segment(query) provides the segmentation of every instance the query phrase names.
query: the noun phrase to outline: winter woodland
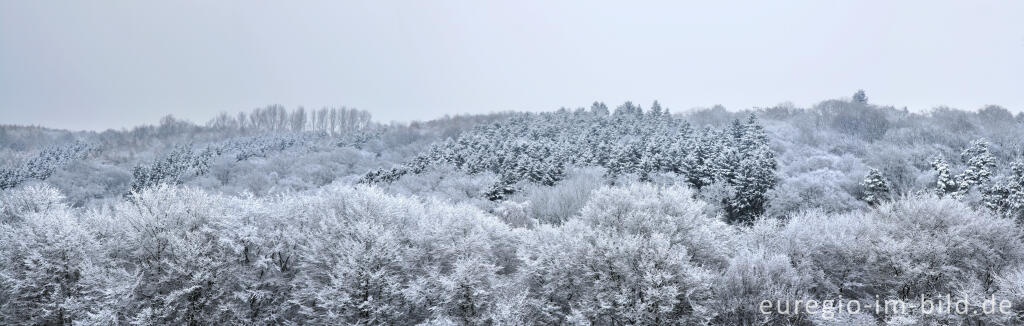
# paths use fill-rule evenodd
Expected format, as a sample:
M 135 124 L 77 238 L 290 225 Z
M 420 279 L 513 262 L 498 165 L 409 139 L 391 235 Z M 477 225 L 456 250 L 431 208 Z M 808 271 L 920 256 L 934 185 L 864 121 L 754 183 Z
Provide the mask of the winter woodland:
M 873 103 L 862 92 L 803 108 L 788 104 L 743 110 L 711 108 L 672 111 L 657 104 L 594 105 L 574 109 L 451 116 L 429 121 L 388 124 L 374 121 L 368 112 L 349 108 L 306 109 L 271 106 L 237 114 L 223 114 L 201 125 L 167 116 L 157 124 L 100 132 L 75 132 L 27 126 L 0 126 L 0 325 L 920 325 L 1018 325 L 1024 322 L 1024 116 L 995 105 L 971 111 L 940 107 L 922 113 Z M 947 294 L 980 302 L 993 296 L 1013 303 L 1010 314 L 927 314 L 912 306 L 908 313 L 812 314 L 765 314 L 758 310 L 762 300 L 913 300 Z

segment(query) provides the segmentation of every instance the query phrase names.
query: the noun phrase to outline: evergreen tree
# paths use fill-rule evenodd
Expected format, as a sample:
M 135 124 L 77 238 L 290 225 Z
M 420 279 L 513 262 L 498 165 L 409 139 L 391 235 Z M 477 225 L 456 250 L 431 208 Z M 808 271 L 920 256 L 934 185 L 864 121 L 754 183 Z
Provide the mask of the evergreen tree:
M 194 151 L 187 146 L 177 146 L 175 149 L 156 160 L 153 164 L 136 166 L 132 171 L 133 178 L 132 191 L 137 192 L 149 187 L 161 184 L 180 184 L 187 176 L 196 176 L 204 174 L 208 171 L 213 155 L 213 150 L 208 148 L 201 151 Z
M 949 170 L 948 164 L 944 159 L 938 158 L 931 163 L 932 168 L 937 172 L 936 181 L 936 193 L 940 196 L 951 194 L 955 194 L 960 190 L 960 186 Z
M 751 115 L 745 124 L 735 120 L 729 130 L 729 135 L 723 140 L 727 145 L 725 149 L 721 151 L 717 162 L 719 179 L 735 189 L 735 196 L 725 203 L 728 222 L 749 224 L 758 216 L 764 213 L 768 203 L 767 192 L 775 186 L 777 179 L 775 173 L 777 166 L 774 154 L 769 148 L 768 139 L 755 116 Z
M 750 114 L 743 128 L 744 134 L 741 142 L 742 150 L 746 151 L 767 149 L 769 142 L 768 137 L 763 127 L 759 124 L 755 114 Z
M 708 128 L 705 128 L 695 137 L 690 142 L 681 144 L 689 150 L 684 150 L 685 156 L 683 159 L 682 169 L 685 173 L 690 185 L 694 188 L 699 190 L 708 185 L 712 184 L 715 180 L 718 170 L 715 165 L 717 155 L 723 151 L 722 143 L 718 141 L 717 134 Z
M 967 167 L 957 178 L 960 184 L 960 191 L 965 192 L 974 186 L 988 182 L 992 176 L 992 171 L 995 167 L 995 159 L 989 150 L 989 143 L 984 139 L 980 139 L 971 142 L 971 145 L 961 153 L 961 158 Z
M 23 175 L 19 169 L 11 168 L 0 168 L 0 190 L 2 190 L 15 187 L 19 184 L 25 179 Z
M 633 144 L 628 142 L 624 142 L 615 147 L 615 149 L 606 167 L 607 169 L 608 177 L 613 179 L 616 177 L 626 174 L 634 173 L 637 171 L 636 167 L 640 165 L 639 156 L 637 154 Z
M 591 107 L 595 114 L 580 114 L 562 110 L 551 113 L 514 115 L 501 123 L 484 125 L 462 134 L 457 139 L 440 142 L 398 168 L 370 172 L 360 179 L 360 183 L 391 182 L 408 173 L 419 174 L 432 166 L 447 164 L 471 174 L 489 172 L 500 175 L 503 180 L 487 191 L 487 198 L 499 200 L 515 191 L 513 185 L 521 181 L 553 186 L 563 178 L 565 165 L 605 167 L 606 177 L 614 179 L 621 175 L 634 174 L 642 181 L 650 181 L 653 173 L 672 172 L 682 175 L 693 188 L 699 189 L 716 182 L 735 190 L 729 193 L 734 195 L 725 203 L 732 219 L 747 221 L 762 213 L 767 203 L 765 193 L 775 185 L 776 163 L 764 129 L 753 115 L 743 121 L 736 119 L 727 127 L 716 130 L 708 128 L 694 134 L 687 122 L 666 114 L 656 101 L 648 114 L 628 101 L 617 108 L 611 119 L 601 118 L 605 106 L 598 102 Z
M 853 97 L 853 101 L 856 103 L 867 104 L 868 100 L 868 98 L 864 90 L 863 89 L 856 91 Z
M 662 108 L 658 101 L 654 101 L 649 111 L 649 115 L 653 117 L 659 117 L 665 113 Z
M 862 183 L 864 190 L 864 195 L 863 200 L 867 202 L 870 205 L 874 206 L 891 199 L 890 194 L 891 190 L 888 182 L 877 169 L 872 168 Z
M 513 194 L 516 191 L 513 185 L 515 182 L 515 177 L 507 174 L 501 176 L 500 180 L 489 187 L 484 193 L 484 197 L 492 201 L 497 201 L 507 199 L 509 195 Z
M 1024 221 L 1024 161 L 1017 161 L 1011 164 L 1011 174 L 1004 180 L 993 185 L 984 192 L 983 199 L 987 207 L 1000 215 L 1020 221 Z
M 638 167 L 641 179 L 646 181 L 651 173 L 659 172 L 663 170 L 670 171 L 673 164 L 670 157 L 671 145 L 671 141 L 664 132 L 658 132 L 651 136 L 647 141 L 640 156 L 640 161 Z
M 686 159 L 687 154 L 692 150 L 695 136 L 690 127 L 689 123 L 684 122 L 677 127 L 677 131 L 674 137 L 666 137 L 666 141 L 663 156 L 666 161 L 664 169 L 671 172 L 685 176 L 687 174 Z
M 731 123 L 728 128 L 728 136 L 731 136 L 723 140 L 733 145 L 739 144 L 743 139 L 747 132 L 747 127 L 738 119 L 734 119 Z
M 592 104 L 591 109 L 591 113 L 594 113 L 593 114 L 601 117 L 608 116 L 610 111 L 609 110 L 606 104 L 602 102 L 596 102 L 596 101 Z
M 642 109 L 638 106 L 634 105 L 631 101 L 628 101 L 623 104 L 617 107 L 613 113 L 614 116 L 621 117 L 634 117 L 643 115 Z
M 93 146 L 82 141 L 75 141 L 68 144 L 49 146 L 41 150 L 39 154 L 31 158 L 21 166 L 6 168 L 0 168 L 0 190 L 12 188 L 25 181 L 31 179 L 44 180 L 50 177 L 54 173 L 67 165 L 84 158 L 96 150 Z

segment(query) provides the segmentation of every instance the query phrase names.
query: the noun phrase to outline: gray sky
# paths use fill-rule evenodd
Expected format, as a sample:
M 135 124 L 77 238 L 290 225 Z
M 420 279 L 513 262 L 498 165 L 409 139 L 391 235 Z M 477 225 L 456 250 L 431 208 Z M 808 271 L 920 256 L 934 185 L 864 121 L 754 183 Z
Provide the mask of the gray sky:
M 370 111 L 378 121 L 428 119 L 448 114 L 510 110 L 552 110 L 562 106 L 579 107 L 598 99 L 613 105 L 630 99 L 646 107 L 654 98 L 676 111 L 720 103 L 733 110 L 790 101 L 803 107 L 825 99 L 847 96 L 864 87 L 872 102 L 920 110 L 942 105 L 973 110 L 987 104 L 1000 104 L 1014 111 L 1024 110 L 1024 1 L 613 1 L 241 1 L 10 1 L 0 1 L 0 124 L 32 124 L 61 128 L 98 130 L 156 123 L 165 114 L 203 123 L 220 111 L 235 112 L 275 103 L 290 107 L 350 106 Z

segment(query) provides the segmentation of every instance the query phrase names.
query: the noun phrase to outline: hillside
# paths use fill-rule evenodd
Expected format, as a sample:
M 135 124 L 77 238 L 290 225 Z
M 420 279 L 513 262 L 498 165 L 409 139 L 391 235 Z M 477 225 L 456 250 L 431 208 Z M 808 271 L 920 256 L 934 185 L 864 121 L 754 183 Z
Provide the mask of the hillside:
M 876 104 L 859 93 L 851 99 L 826 100 L 806 109 L 787 105 L 732 111 L 719 107 L 683 111 L 626 103 L 612 107 L 599 102 L 578 109 L 457 116 L 407 124 L 374 122 L 366 111 L 344 108 L 307 110 L 271 106 L 198 124 L 167 117 L 155 125 L 100 132 L 72 132 L 42 128 L 0 125 L 0 324 L 438 324 L 703 324 L 838 325 L 955 323 L 1018 324 L 1024 319 L 1024 115 L 993 105 L 973 112 L 941 107 L 922 113 Z M 1012 303 L 1012 312 L 988 315 L 933 315 L 912 307 L 909 313 L 760 314 L 762 300 L 915 300 L 950 293 L 978 303 L 993 296 Z

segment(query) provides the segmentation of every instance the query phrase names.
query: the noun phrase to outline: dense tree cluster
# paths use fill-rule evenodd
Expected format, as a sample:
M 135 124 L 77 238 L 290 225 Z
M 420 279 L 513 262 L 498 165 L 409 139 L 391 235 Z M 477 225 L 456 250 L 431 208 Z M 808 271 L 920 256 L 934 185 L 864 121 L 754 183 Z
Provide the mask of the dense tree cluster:
M 241 161 L 255 157 L 265 157 L 269 152 L 282 151 L 297 144 L 305 143 L 304 134 L 279 134 L 273 133 L 261 135 L 235 138 L 225 142 L 216 148 L 216 152 L 234 152 L 236 161 Z
M 468 205 L 390 195 L 375 187 L 329 186 L 310 193 L 265 197 L 219 195 L 188 187 L 159 186 L 119 199 L 103 210 L 77 211 L 67 206 L 58 191 L 40 184 L 2 193 L 0 205 L 0 323 L 7 325 L 64 324 L 400 324 L 718 324 L 810 325 L 825 321 L 818 315 L 762 314 L 756 309 L 762 299 L 917 299 L 920 295 L 961 294 L 979 302 L 995 292 L 1008 300 L 1024 300 L 1015 283 L 1024 269 L 1024 233 L 1009 220 L 976 211 L 954 199 L 925 196 L 887 202 L 868 212 L 831 214 L 813 211 L 793 216 L 790 221 L 760 220 L 750 228 L 735 228 L 710 215 L 686 185 L 656 186 L 645 182 L 597 189 L 578 214 L 560 225 L 511 226 L 495 216 Z M 898 317 L 921 323 L 977 323 L 1014 324 L 1024 317 L 1019 309 L 1008 315 L 931 315 L 915 311 Z M 866 311 L 869 320 L 894 318 Z
M 183 178 L 193 175 L 200 175 L 206 173 L 213 155 L 213 151 L 209 149 L 201 150 L 194 150 L 187 146 L 180 146 L 159 158 L 149 165 L 136 166 L 132 171 L 134 180 L 132 184 L 132 191 L 139 191 L 146 188 L 162 184 L 178 184 L 182 182 Z
M 272 106 L 198 125 L 168 116 L 155 125 L 101 132 L 71 132 L 34 127 L 0 126 L 0 325 L 303 324 L 392 325 L 1018 325 L 1024 323 L 1024 234 L 1024 117 L 994 105 L 973 112 L 942 108 L 920 112 L 875 105 L 860 91 L 851 98 L 825 101 L 805 109 L 788 104 L 732 112 L 720 106 L 672 114 L 655 102 L 646 110 L 629 102 L 612 109 L 599 102 L 587 109 L 445 117 L 425 122 L 377 124 L 362 111 L 343 109 L 309 111 Z M 993 297 L 1013 302 L 1010 314 L 928 314 L 911 305 L 906 315 L 867 310 L 860 314 L 761 314 L 762 300 L 914 300 L 948 294 L 968 298 L 974 304 Z
M 350 108 L 325 108 L 307 111 L 301 107 L 291 110 L 279 105 L 274 105 L 263 108 L 257 108 L 248 113 L 242 112 L 233 117 L 224 112 L 208 123 L 213 128 L 253 132 L 309 132 L 326 133 L 332 135 L 339 135 L 370 128 L 374 126 L 371 116 L 368 112 Z
M 400 167 L 373 171 L 361 180 L 366 183 L 391 182 L 409 173 L 420 173 L 435 165 L 450 164 L 471 174 L 487 171 L 501 176 L 483 195 L 492 200 L 505 199 L 514 192 L 518 182 L 529 182 L 550 186 L 563 179 L 567 166 L 604 168 L 611 179 L 627 175 L 635 176 L 641 181 L 650 181 L 653 174 L 673 173 L 688 181 L 689 185 L 699 190 L 713 184 L 728 188 L 733 195 L 720 200 L 730 221 L 749 222 L 764 212 L 767 201 L 766 193 L 776 184 L 776 163 L 765 132 L 752 114 L 745 121 L 735 120 L 727 128 L 694 130 L 688 122 L 668 114 L 656 103 L 646 112 L 628 101 L 609 115 L 604 104 L 595 102 L 590 111 L 581 110 L 534 114 L 521 114 L 504 121 L 476 128 L 455 139 L 438 144 Z
M 150 164 L 142 164 L 132 169 L 133 181 L 131 191 L 138 191 L 145 188 L 163 184 L 179 184 L 191 177 L 200 176 L 209 172 L 214 165 L 218 164 L 217 159 L 221 157 L 229 157 L 233 159 L 228 161 L 236 163 L 256 158 L 265 158 L 270 155 L 284 151 L 301 144 L 309 144 L 329 138 L 323 133 L 285 133 L 270 133 L 251 136 L 241 136 L 214 143 L 202 148 L 190 146 L 179 146 L 160 156 Z
M 28 180 L 32 179 L 43 180 L 47 178 L 59 169 L 71 163 L 84 158 L 96 149 L 86 142 L 76 141 L 65 145 L 52 145 L 41 150 L 36 156 L 32 157 L 19 166 L 0 168 L 0 190 L 12 188 Z

